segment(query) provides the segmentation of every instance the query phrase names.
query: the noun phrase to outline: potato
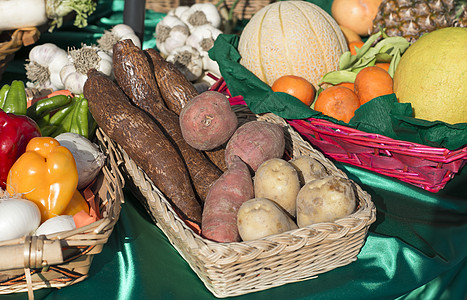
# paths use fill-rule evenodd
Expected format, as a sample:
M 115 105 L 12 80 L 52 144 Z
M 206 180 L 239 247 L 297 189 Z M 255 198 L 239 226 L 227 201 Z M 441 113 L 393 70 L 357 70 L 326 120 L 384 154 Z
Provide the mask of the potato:
M 318 179 L 329 175 L 326 169 L 323 164 L 314 158 L 306 155 L 298 156 L 288 162 L 297 170 L 301 185 L 304 185 L 312 180 Z
M 194 148 L 202 151 L 215 149 L 227 142 L 236 130 L 238 125 L 238 118 L 231 108 L 230 104 L 226 96 L 216 91 L 206 91 L 195 97 L 191 100 L 181 109 L 179 121 L 183 137 L 188 144 Z
M 274 201 L 278 204 L 291 215 L 295 217 L 296 213 L 296 197 L 301 187 L 298 174 L 295 168 L 291 164 L 284 160 L 279 158 L 274 158 L 266 161 L 259 166 L 255 174 L 254 183 L 255 197 L 262 198 L 266 198 Z
M 355 210 L 356 204 L 356 196 L 353 183 L 348 179 L 336 176 L 327 176 L 323 178 L 311 181 L 301 188 L 297 197 L 297 223 L 300 228 L 311 224 L 323 222 L 332 222 L 338 219 L 346 216 L 350 214 Z
M 274 158 L 279 158 L 283 156 L 285 149 L 285 139 L 284 132 L 281 126 L 277 124 L 264 121 L 251 121 L 244 124 L 237 129 L 228 142 L 226 146 L 225 159 L 227 166 L 231 165 L 232 159 L 237 154 L 251 169 L 252 171 L 256 171 L 260 164 L 269 159 Z
M 299 228 L 296 224 L 282 208 L 278 204 L 271 200 L 264 198 L 253 198 L 243 203 L 240 208 L 237 215 L 237 223 L 239 234 L 243 241 L 247 241 L 261 238 Z

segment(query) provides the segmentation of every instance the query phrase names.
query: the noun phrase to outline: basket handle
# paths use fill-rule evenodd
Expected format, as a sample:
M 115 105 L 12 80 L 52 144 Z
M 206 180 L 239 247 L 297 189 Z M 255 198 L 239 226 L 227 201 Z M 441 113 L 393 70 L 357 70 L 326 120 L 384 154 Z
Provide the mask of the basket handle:
M 39 236 L 26 236 L 24 239 L 24 243 L 20 243 L 15 245 L 8 245 L 0 247 L 0 271 L 28 268 L 33 269 L 42 268 L 51 265 L 59 264 L 63 263 L 63 257 L 61 244 L 60 240 L 49 240 L 43 235 Z

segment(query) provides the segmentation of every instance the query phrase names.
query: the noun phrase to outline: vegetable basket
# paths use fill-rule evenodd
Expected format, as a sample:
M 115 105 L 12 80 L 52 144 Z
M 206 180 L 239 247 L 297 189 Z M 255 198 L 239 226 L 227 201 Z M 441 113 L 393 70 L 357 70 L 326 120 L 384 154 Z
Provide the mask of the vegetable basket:
M 317 118 L 299 119 L 288 119 L 287 123 L 296 130 L 299 134 L 327 156 L 341 162 L 347 163 L 391 177 L 432 192 L 438 192 L 456 175 L 467 162 L 467 146 L 454 150 L 428 146 L 411 142 L 393 139 L 379 134 L 369 133 L 337 124 L 327 120 Z M 221 77 L 211 88 L 230 96 L 229 89 Z M 240 98 L 232 99 L 232 105 L 245 104 Z
M 40 35 L 40 31 L 35 27 L 29 27 L 25 28 L 21 28 L 11 31 L 5 31 L 0 33 L 0 80 L 7 67 L 8 63 L 13 59 L 16 52 L 20 50 L 22 46 L 26 46 L 34 44 L 38 40 Z
M 33 290 L 52 287 L 61 288 L 84 280 L 87 276 L 92 262 L 93 256 L 101 252 L 111 233 L 119 217 L 123 199 L 123 191 L 124 179 L 119 169 L 119 164 L 122 160 L 112 141 L 98 128 L 96 132 L 97 143 L 106 156 L 106 161 L 98 176 L 90 188 L 91 194 L 100 218 L 96 221 L 88 225 L 73 230 L 47 235 L 31 236 L 0 242 L 0 294 L 7 294 L 23 292 L 28 292 L 30 298 L 33 298 Z
M 155 223 L 165 234 L 171 243 L 213 295 L 220 298 L 247 294 L 294 282 L 316 278 L 320 274 L 348 264 L 356 260 L 357 256 L 365 241 L 369 226 L 376 220 L 376 210 L 369 194 L 356 185 L 358 204 L 356 211 L 350 215 L 334 222 L 316 224 L 256 240 L 242 242 L 222 243 L 214 242 L 204 238 L 178 215 L 157 186 L 158 182 L 152 182 L 146 173 L 120 148 L 124 162 L 124 173 L 128 176 L 127 183 L 144 206 Z M 286 151 L 289 156 L 308 155 L 318 160 L 334 175 L 345 177 L 347 176 L 307 142 L 281 118 L 273 114 L 255 115 L 244 106 L 233 107 L 239 119 L 239 125 L 252 120 L 262 120 L 282 125 L 286 138 Z

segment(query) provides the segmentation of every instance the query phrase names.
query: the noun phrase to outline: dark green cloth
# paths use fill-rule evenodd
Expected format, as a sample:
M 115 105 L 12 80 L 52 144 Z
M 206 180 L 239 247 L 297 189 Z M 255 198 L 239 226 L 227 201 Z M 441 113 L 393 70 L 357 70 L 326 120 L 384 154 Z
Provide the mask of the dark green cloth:
M 439 193 L 431 193 L 392 178 L 349 165 L 335 162 L 337 166 L 370 193 L 377 208 L 377 220 L 371 227 L 365 243 L 355 262 L 320 275 L 315 279 L 290 284 L 233 298 L 238 299 L 287 299 L 294 300 L 317 299 L 382 299 L 463 300 L 467 299 L 467 189 L 467 168 L 463 168 Z M 127 186 L 120 218 L 102 252 L 94 257 L 89 273 L 89 277 L 82 282 L 62 289 L 42 289 L 35 292 L 35 299 L 162 299 L 166 300 L 203 299 L 216 299 L 205 287 L 201 281 L 153 222 Z M 115 1 L 109 8 L 111 16 L 101 18 L 102 22 L 118 22 L 119 7 L 123 7 L 121 1 Z M 0 299 L 27 299 L 27 293 L 1 295 Z M 69 34 L 68 39 L 75 41 L 75 34 Z M 330 1 L 320 1 L 330 8 Z
M 229 89 L 233 96 L 241 95 L 251 111 L 257 114 L 271 112 L 285 119 L 293 119 L 320 118 L 344 125 L 366 132 L 380 134 L 398 140 L 403 140 L 430 146 L 447 148 L 451 150 L 456 150 L 467 145 L 467 123 L 449 124 L 439 121 L 431 122 L 419 119 L 413 118 L 413 111 L 410 104 L 398 102 L 395 94 L 379 97 L 362 105 L 355 113 L 355 115 L 348 124 L 326 116 L 312 109 L 294 97 L 284 93 L 274 92 L 269 86 L 240 64 L 241 57 L 237 49 L 240 36 L 231 34 L 222 34 L 216 40 L 214 46 L 209 52 L 210 57 L 219 64 L 221 73 Z

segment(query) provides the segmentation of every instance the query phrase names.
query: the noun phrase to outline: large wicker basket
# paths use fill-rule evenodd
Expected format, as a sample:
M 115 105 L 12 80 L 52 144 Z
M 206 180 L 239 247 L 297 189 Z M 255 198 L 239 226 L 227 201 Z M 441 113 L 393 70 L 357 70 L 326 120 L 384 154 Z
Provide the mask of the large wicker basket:
M 299 281 L 315 278 L 317 275 L 348 264 L 356 260 L 359 252 L 365 241 L 369 226 L 375 221 L 376 210 L 368 194 L 357 185 L 359 207 L 353 214 L 331 223 L 321 223 L 256 240 L 244 242 L 218 243 L 203 238 L 192 230 L 178 215 L 158 188 L 127 154 L 121 148 L 126 174 L 130 177 L 126 181 L 128 186 L 132 186 L 155 223 L 165 234 L 181 256 L 185 259 L 207 288 L 215 297 L 227 297 L 245 294 Z M 304 154 L 317 158 L 334 175 L 346 177 L 344 173 L 338 169 L 318 151 L 313 148 L 298 135 L 284 120 L 272 114 L 257 116 L 253 114 L 243 106 L 233 107 L 242 123 L 255 119 L 276 123 L 283 126 L 286 137 L 286 151 L 294 156 Z
M 86 226 L 73 230 L 55 234 L 36 236 L 28 236 L 18 239 L 0 242 L 0 294 L 8 294 L 28 291 L 31 299 L 33 295 L 33 290 L 52 287 L 61 288 L 82 281 L 87 277 L 93 256 L 101 252 L 111 233 L 119 217 L 122 203 L 124 198 L 122 189 L 124 185 L 124 179 L 119 169 L 119 165 L 122 161 L 113 143 L 99 128 L 96 133 L 99 145 L 106 156 L 106 162 L 91 189 L 94 195 L 94 199 L 98 205 L 102 218 Z

